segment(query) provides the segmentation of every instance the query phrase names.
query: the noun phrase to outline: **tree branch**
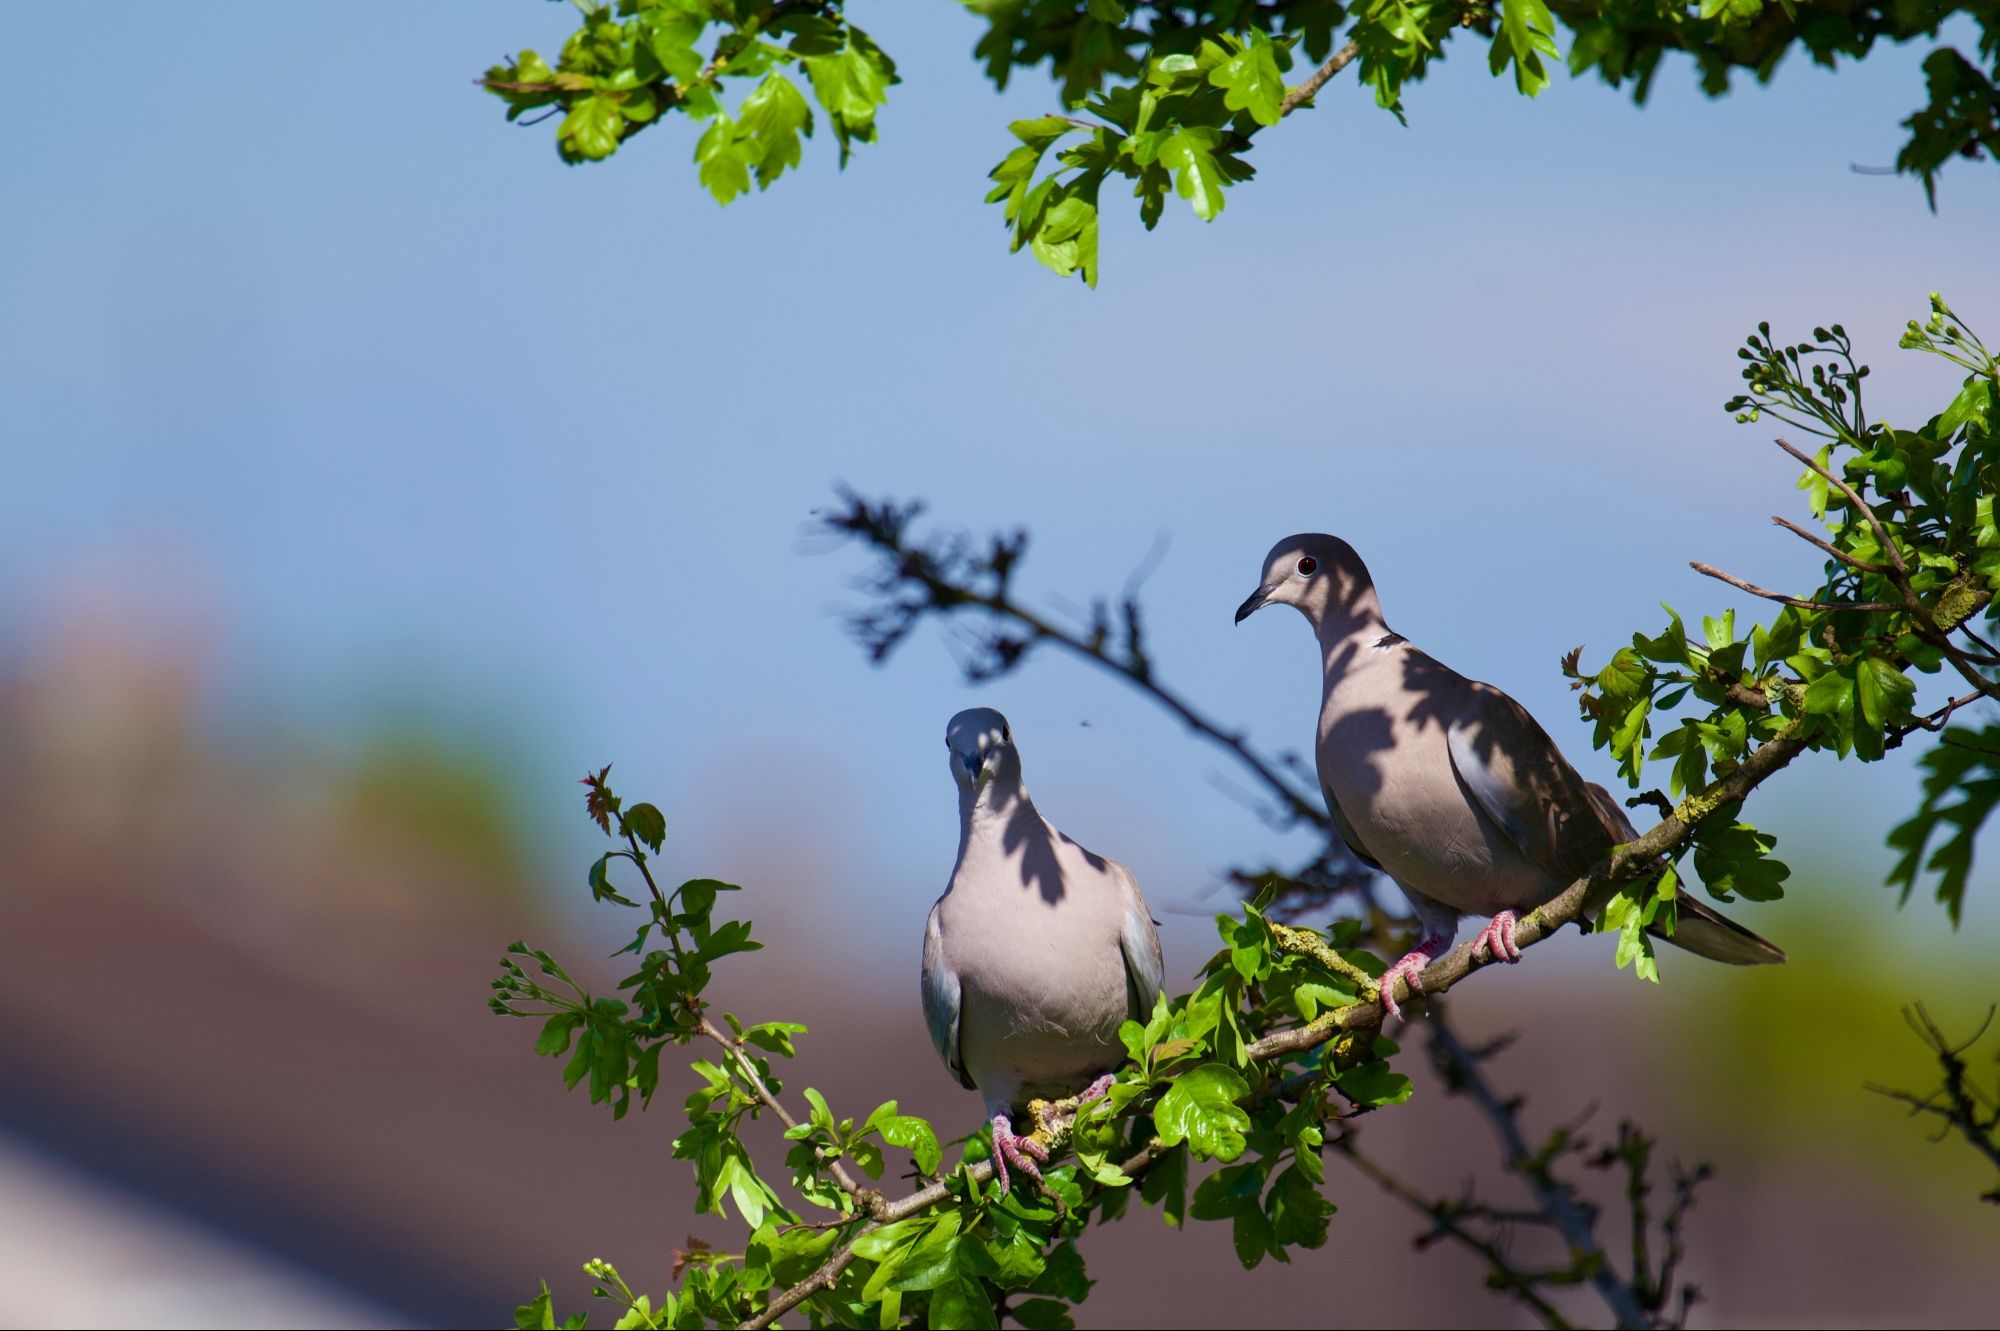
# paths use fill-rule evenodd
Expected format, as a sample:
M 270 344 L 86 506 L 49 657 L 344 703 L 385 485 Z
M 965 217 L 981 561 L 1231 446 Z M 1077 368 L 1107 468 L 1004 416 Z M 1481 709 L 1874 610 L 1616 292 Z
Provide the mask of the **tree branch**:
M 1775 445 L 1806 466 L 1840 492 L 1861 516 L 1865 517 L 1873 529 L 1879 546 L 1890 559 L 1890 572 L 1899 577 L 1905 575 L 1907 571 L 1904 559 L 1894 540 L 1873 509 L 1852 486 L 1814 458 L 1783 439 L 1775 439 Z
M 1658 859 L 1684 842 L 1709 812 L 1740 799 L 1804 750 L 1804 743 L 1790 732 L 1759 747 L 1734 771 L 1681 802 L 1670 816 L 1634 842 L 1619 847 L 1550 902 L 1521 918 L 1514 937 L 1520 947 L 1532 946 L 1588 911 L 1594 913 L 1619 885 L 1656 869 Z M 938 1204 L 952 1194 L 941 1180 L 894 1202 L 878 1199 L 870 1209 L 871 1219 L 810 1277 L 775 1298 L 764 1312 L 744 1326 L 762 1328 L 818 1290 L 829 1286 L 852 1259 L 852 1241 L 860 1235 Z M 1347 1005 L 1307 1025 L 1271 1034 L 1245 1047 L 1245 1056 L 1252 1062 L 1268 1061 L 1316 1048 L 1346 1030 L 1380 1027 L 1384 1010 L 1379 995 Z M 1441 957 L 1421 974 L 1422 993 L 1434 996 L 1444 993 L 1473 972 L 1495 963 L 1475 956 L 1470 942 Z M 1164 1150 L 1156 1139 L 1120 1166 L 1128 1174 L 1136 1174 L 1153 1163 Z M 970 1177 L 983 1183 L 993 1175 L 990 1161 L 966 1167 Z
M 799 1123 L 771 1090 L 738 1040 L 724 1033 L 705 1014 L 699 1018 L 699 1029 L 706 1036 L 724 1049 L 756 1097 L 788 1129 L 795 1129 Z M 828 1165 L 829 1172 L 839 1187 L 856 1201 L 862 1211 L 872 1215 L 877 1214 L 885 1203 L 880 1192 L 857 1181 L 837 1159 Z
M 1122 660 L 1107 649 L 1112 629 L 1101 608 L 1089 638 L 1065 629 L 1009 597 L 1007 583 L 1025 547 L 1025 537 L 997 538 L 984 558 L 969 555 L 964 539 L 920 545 L 906 538 L 906 527 L 922 507 L 885 501 L 875 506 L 851 490 L 838 491 L 848 509 L 823 519 L 823 526 L 844 539 L 857 539 L 876 550 L 885 561 L 872 590 L 889 599 L 900 585 L 922 592 L 922 602 L 892 601 L 887 609 L 851 617 L 850 627 L 879 661 L 924 615 L 973 608 L 1014 624 L 1027 634 L 1026 640 L 1002 639 L 984 644 L 990 660 L 966 671 L 975 679 L 1012 669 L 1035 644 L 1047 642 L 1122 678 L 1180 719 L 1188 728 L 1227 752 L 1277 799 L 1292 819 L 1333 833 L 1328 816 L 1249 745 L 1243 734 L 1228 731 L 1155 679 L 1142 649 L 1135 594 L 1129 587 L 1124 598 L 1126 657 Z
M 1992 1023 L 1997 1009 L 1990 1008 L 1984 1021 L 1968 1039 L 1952 1044 L 1933 1020 L 1921 1001 L 1903 1010 L 1906 1021 L 1935 1056 L 1944 1072 L 1944 1084 L 1926 1097 L 1870 1083 L 1867 1089 L 1909 1105 L 1913 1116 L 1930 1115 L 1943 1120 L 1939 1139 L 1955 1130 L 1996 1168 L 2000 1170 L 2000 1095 L 1990 1094 L 1969 1079 L 1963 1052 L 1979 1041 Z M 1982 1200 L 2000 1206 L 2000 1184 L 1980 1196 Z
M 942 1179 L 898 1201 L 881 1203 L 873 1216 L 844 1241 L 825 1263 L 802 1281 L 774 1297 L 763 1311 L 741 1324 L 743 1331 L 765 1328 L 813 1294 L 831 1287 L 854 1258 L 854 1244 L 863 1236 L 875 1230 L 917 1214 L 951 1197 L 951 1191 Z M 1119 1165 L 1123 1172 L 1136 1177 L 1156 1162 L 1166 1149 L 1156 1137 Z M 991 1179 L 993 1169 L 990 1159 L 965 1167 L 967 1176 L 981 1184 Z
M 1288 115 L 1299 107 L 1311 101 L 1327 82 L 1356 58 L 1359 53 L 1358 41 L 1350 40 L 1335 52 L 1298 86 L 1287 91 L 1279 103 L 1280 117 Z
M 1676 806 L 1674 813 L 1636 840 L 1619 847 L 1553 899 L 1523 916 L 1516 926 L 1515 941 L 1521 947 L 1533 946 L 1572 921 L 1593 916 L 1621 885 L 1657 870 L 1657 860 L 1680 847 L 1709 813 L 1741 798 L 1806 750 L 1796 721 L 1784 733 L 1754 750 L 1737 768 Z M 1246 1052 L 1254 1061 L 1299 1052 L 1323 1044 L 1339 1031 L 1380 1025 L 1384 1011 L 1379 997 L 1338 1009 L 1305 1026 L 1268 1035 L 1247 1047 Z M 1500 962 L 1474 954 L 1475 940 L 1459 945 L 1420 973 L 1420 988 L 1413 990 L 1399 980 L 1398 996 L 1441 995 L 1474 971 Z
M 1534 1224 L 1543 1218 L 1533 1213 L 1509 1216 L 1478 1207 L 1468 1201 L 1431 1200 L 1361 1153 L 1352 1130 L 1327 1143 L 1342 1153 L 1354 1167 L 1385 1191 L 1429 1219 L 1433 1228 L 1416 1239 L 1419 1248 L 1446 1237 L 1485 1258 L 1488 1264 L 1488 1285 L 1518 1299 L 1552 1331 L 1566 1331 L 1572 1324 L 1535 1288 L 1541 1283 L 1554 1283 L 1550 1273 L 1523 1272 L 1515 1268 L 1497 1238 L 1479 1234 L 1464 1221 L 1475 1216 Z
M 1502 1101 L 1480 1074 L 1475 1056 L 1460 1042 L 1440 1015 L 1430 1017 L 1432 1058 L 1449 1089 L 1467 1095 L 1486 1118 L 1500 1140 L 1506 1169 L 1525 1180 L 1551 1223 L 1567 1244 L 1577 1268 L 1588 1271 L 1588 1281 L 1604 1300 L 1620 1328 L 1647 1328 L 1653 1321 L 1632 1286 L 1617 1276 L 1595 1235 L 1594 1221 L 1569 1185 L 1555 1178 L 1551 1168 L 1554 1149 L 1537 1154 L 1530 1151 L 1516 1121 L 1515 1102 Z
M 1820 549 L 1835 560 L 1861 571 L 1878 574 L 1887 574 L 1892 571 L 1889 566 L 1862 560 L 1838 548 L 1799 525 L 1780 516 L 1772 515 L 1772 522 Z
M 1826 602 L 1794 597 L 1756 585 L 1711 565 L 1698 561 L 1690 561 L 1690 567 L 1701 574 L 1719 580 L 1755 596 L 1797 608 L 1827 611 L 1848 611 L 1886 613 L 1905 610 L 1904 604 L 1883 602 L 1859 603 Z

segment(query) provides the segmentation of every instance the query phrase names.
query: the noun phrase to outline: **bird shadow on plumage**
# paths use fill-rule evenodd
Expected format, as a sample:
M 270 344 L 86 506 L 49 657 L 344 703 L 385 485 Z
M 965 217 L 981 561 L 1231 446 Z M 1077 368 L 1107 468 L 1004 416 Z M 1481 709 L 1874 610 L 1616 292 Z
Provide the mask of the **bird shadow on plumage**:
M 1008 814 L 1003 835 L 1003 849 L 1010 855 L 1018 853 L 1022 884 L 1037 891 L 1046 904 L 1059 904 L 1065 893 L 1061 862 L 1055 843 L 1058 838 L 1083 856 L 1092 869 L 1101 872 L 1106 869 L 1108 861 L 1083 847 L 1068 836 L 1054 830 L 1027 800 L 1016 800 Z

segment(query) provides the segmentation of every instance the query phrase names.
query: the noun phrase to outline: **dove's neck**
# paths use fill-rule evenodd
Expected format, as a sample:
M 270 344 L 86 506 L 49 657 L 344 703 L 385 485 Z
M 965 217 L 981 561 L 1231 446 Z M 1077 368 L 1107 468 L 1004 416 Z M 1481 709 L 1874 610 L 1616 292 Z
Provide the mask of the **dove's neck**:
M 1331 600 L 1317 607 L 1318 613 L 1312 617 L 1319 641 L 1329 655 L 1357 646 L 1365 648 L 1382 639 L 1395 637 L 1384 620 L 1379 600 L 1372 585 L 1364 582 L 1340 598 Z
M 981 839 L 1000 836 L 1005 828 L 1018 822 L 1022 817 L 1040 818 L 1023 781 L 1017 776 L 997 776 L 969 790 L 961 789 L 959 807 L 962 846 Z

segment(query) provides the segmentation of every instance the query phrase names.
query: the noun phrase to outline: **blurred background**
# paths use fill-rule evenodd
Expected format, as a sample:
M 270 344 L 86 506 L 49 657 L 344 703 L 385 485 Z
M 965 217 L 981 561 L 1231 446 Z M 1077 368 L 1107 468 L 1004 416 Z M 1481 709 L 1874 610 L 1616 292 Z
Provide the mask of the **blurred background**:
M 809 534 L 835 483 L 929 501 L 940 524 L 1032 529 L 1020 591 L 1050 610 L 1114 589 L 1166 539 L 1144 592 L 1161 676 L 1271 749 L 1307 745 L 1318 692 L 1306 630 L 1280 615 L 1229 627 L 1271 541 L 1299 528 L 1340 531 L 1369 558 L 1397 629 L 1531 707 L 1594 780 L 1609 778 L 1555 665 L 1574 644 L 1599 661 L 1635 630 L 1738 603 L 1685 567 L 1702 558 L 1771 586 L 1811 581 L 1817 562 L 1766 520 L 1794 508 L 1791 463 L 1725 414 L 1741 335 L 1766 318 L 1781 338 L 1840 319 L 1865 351 L 1878 413 L 1928 416 L 1954 382 L 1893 344 L 1934 288 L 1990 336 L 2000 328 L 2000 174 L 1966 163 L 1945 172 L 1935 214 L 1914 182 L 1851 171 L 1890 162 L 1920 90 L 1919 51 L 1885 51 L 1837 75 L 1799 65 L 1713 104 L 1672 64 L 1643 112 L 1596 85 L 1559 83 L 1531 104 L 1459 60 L 1412 93 L 1406 130 L 1349 84 L 1257 146 L 1258 177 L 1210 227 L 1172 209 L 1156 235 L 1108 209 L 1101 290 L 1060 283 L 1007 248 L 982 180 L 1012 117 L 1058 109 L 1035 79 L 996 96 L 968 58 L 979 25 L 951 5 L 873 5 L 862 15 L 905 79 L 843 177 L 823 133 L 800 174 L 723 212 L 697 188 L 684 126 L 645 134 L 607 165 L 563 168 L 548 129 L 513 129 L 471 78 L 522 45 L 556 48 L 574 21 L 564 6 L 480 4 L 123 8 L 111 30 L 49 5 L 0 16 L 29 127 L 11 140 L 0 266 L 0 1321 L 10 1325 L 447 1325 L 503 1323 L 545 1276 L 574 1310 L 592 1256 L 657 1289 L 690 1235 L 727 1247 L 735 1228 L 690 1213 L 687 1173 L 668 1157 L 679 1093 L 617 1125 L 529 1053 L 534 1031 L 483 1006 L 500 948 L 524 935 L 603 983 L 630 926 L 588 903 L 580 774 L 612 761 L 618 790 L 668 813 L 667 873 L 735 880 L 769 950 L 733 966 L 724 997 L 748 1018 L 813 1018 L 795 1074 L 853 1113 L 891 1096 L 961 1132 L 978 1118 L 928 1048 L 915 998 L 920 929 L 956 846 L 942 724 L 975 701 L 1010 714 L 1041 806 L 1063 828 L 1138 872 L 1182 983 L 1207 954 L 1228 866 L 1309 854 L 1218 788 L 1229 770 L 1142 698 L 1054 657 L 983 689 L 960 682 L 949 638 L 928 627 L 878 669 L 842 633 L 862 558 Z M 1664 961 L 1657 990 L 1612 970 L 1608 945 L 1577 939 L 1468 991 L 1455 1010 L 1467 1034 L 1524 1033 L 1493 1071 L 1539 1133 L 1596 1105 L 1595 1132 L 1635 1112 L 1672 1157 L 1717 1165 L 1688 1234 L 1709 1324 L 1990 1323 L 2000 1302 L 2000 1213 L 1963 1142 L 1937 1144 L 1864 1081 L 1928 1089 L 1932 1072 L 1897 1007 L 1922 996 L 1950 1032 L 1968 1032 L 2000 991 L 1992 868 L 1981 863 L 1959 931 L 1924 899 L 1897 911 L 1881 839 L 1917 798 L 1908 753 L 1869 767 L 1811 759 L 1759 795 L 1751 813 L 1795 868 L 1788 900 L 1740 912 L 1794 961 L 1753 975 Z M 1411 1251 L 1418 1223 L 1332 1161 L 1333 1245 L 1287 1267 L 1238 1270 L 1224 1226 L 1168 1232 L 1150 1214 L 1092 1236 L 1090 1324 L 1212 1325 L 1252 1294 L 1273 1325 L 1517 1323 L 1469 1259 Z M 1377 1153 L 1442 1191 L 1493 1171 L 1498 1149 L 1453 1105 L 1425 1093 L 1367 1130 Z

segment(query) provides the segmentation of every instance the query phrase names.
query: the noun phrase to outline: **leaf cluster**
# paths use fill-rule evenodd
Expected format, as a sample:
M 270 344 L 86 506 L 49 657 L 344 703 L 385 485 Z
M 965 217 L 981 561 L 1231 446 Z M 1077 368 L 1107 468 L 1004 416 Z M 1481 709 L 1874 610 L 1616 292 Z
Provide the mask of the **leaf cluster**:
M 1725 95 L 1738 71 L 1768 82 L 1789 53 L 1827 67 L 1865 58 L 1880 44 L 1937 38 L 1946 22 L 1969 19 L 1971 49 L 1941 44 L 1924 60 L 1927 100 L 1908 119 L 1896 169 L 1919 177 L 1934 207 L 1938 172 L 1950 159 L 2000 158 L 2000 0 L 1921 4 L 1900 0 L 1832 5 L 1790 0 L 1069 0 L 961 0 L 983 26 L 972 56 L 998 89 L 1022 70 L 1043 70 L 1057 87 L 1058 111 L 1011 124 L 1017 145 L 989 173 L 1015 251 L 1026 249 L 1054 273 L 1097 283 L 1102 186 L 1113 177 L 1127 183 L 1145 228 L 1156 226 L 1172 194 L 1206 222 L 1222 214 L 1228 191 L 1254 175 L 1245 157 L 1257 136 L 1305 106 L 1349 63 L 1375 105 L 1405 120 L 1405 93 L 1457 44 L 1483 44 L 1485 65 L 1530 98 L 1547 88 L 1560 64 L 1577 78 L 1592 74 L 1645 104 L 1667 55 L 1688 56 L 1707 96 Z M 580 23 L 552 63 L 532 49 L 488 70 L 479 83 L 506 103 L 509 120 L 556 118 L 556 149 L 570 163 L 604 160 L 632 136 L 679 113 L 702 126 L 693 150 L 700 184 L 723 205 L 798 165 L 818 107 L 836 137 L 843 166 L 855 144 L 871 142 L 897 67 L 834 0 L 578 0 Z M 747 89 L 730 109 L 730 80 Z
M 1599 747 L 1608 750 L 1635 789 L 1648 763 L 1664 763 L 1671 797 L 1689 800 L 1711 778 L 1735 770 L 1758 748 L 1779 739 L 1872 762 L 1918 733 L 1944 731 L 1925 759 L 1924 800 L 1916 814 L 1889 835 L 1902 854 L 1890 878 L 1906 895 L 1928 870 L 1954 922 L 1962 910 L 1974 836 L 2000 797 L 2000 732 L 1944 723 L 1962 707 L 2000 698 L 1999 659 L 1977 630 L 2000 615 L 2000 535 L 1992 505 L 2000 458 L 2000 362 L 1939 296 L 1933 295 L 1928 319 L 1909 323 L 1902 346 L 1944 359 L 1964 372 L 1959 391 L 1943 408 L 1916 428 L 1902 428 L 1868 415 L 1862 391 L 1867 374 L 1841 325 L 1814 329 L 1810 340 L 1779 344 L 1762 324 L 1738 352 L 1745 389 L 1724 405 L 1742 423 L 1774 420 L 1818 442 L 1812 452 L 1780 439 L 1779 446 L 1805 468 L 1796 482 L 1813 527 L 1782 517 L 1773 520 L 1824 554 L 1822 585 L 1804 597 L 1776 593 L 1699 563 L 1695 568 L 1780 605 L 1770 622 L 1740 627 L 1733 612 L 1703 618 L 1697 635 L 1670 606 L 1657 634 L 1639 633 L 1594 671 L 1580 668 L 1580 650 L 1563 661 Z M 1695 871 L 1717 899 L 1775 900 L 1790 871 L 1771 855 L 1774 839 L 1741 820 L 1734 806 L 1705 809 L 1691 844 Z M 1651 886 L 1616 900 L 1605 921 L 1621 931 L 1620 957 L 1651 973 L 1645 926 L 1670 905 L 1679 880 L 1671 870 Z M 1914 710 L 1924 676 L 1954 677 L 1970 690 L 1928 714 Z

